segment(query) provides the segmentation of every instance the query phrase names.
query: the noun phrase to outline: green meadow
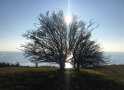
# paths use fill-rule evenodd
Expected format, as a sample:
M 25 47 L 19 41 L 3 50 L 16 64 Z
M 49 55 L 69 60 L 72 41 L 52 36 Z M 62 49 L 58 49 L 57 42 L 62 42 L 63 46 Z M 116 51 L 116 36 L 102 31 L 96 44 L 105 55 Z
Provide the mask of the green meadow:
M 124 66 L 122 65 L 109 65 L 111 66 L 107 66 L 91 69 L 80 69 L 80 72 L 76 72 L 72 69 L 65 69 L 65 71 L 63 72 L 59 71 L 58 68 L 54 67 L 37 67 L 39 68 L 31 67 L 8 67 L 0 68 L 0 90 L 124 90 Z

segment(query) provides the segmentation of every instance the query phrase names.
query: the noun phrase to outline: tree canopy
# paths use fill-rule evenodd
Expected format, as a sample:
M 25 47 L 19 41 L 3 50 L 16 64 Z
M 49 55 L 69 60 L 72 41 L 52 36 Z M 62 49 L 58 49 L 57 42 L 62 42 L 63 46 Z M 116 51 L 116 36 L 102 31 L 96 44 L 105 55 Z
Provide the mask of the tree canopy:
M 95 29 L 92 27 L 94 22 L 90 21 L 89 25 L 86 25 L 83 21 L 79 21 L 77 17 L 78 16 L 73 15 L 72 18 L 72 20 L 68 25 L 65 21 L 65 17 L 63 11 L 60 11 L 56 12 L 54 11 L 50 14 L 48 11 L 46 14 L 42 14 L 42 12 L 38 18 L 39 22 L 37 25 L 35 30 L 28 30 L 23 36 L 29 40 L 31 40 L 22 46 L 25 53 L 25 57 L 26 57 L 33 62 L 36 63 L 36 67 L 40 62 L 49 62 L 49 63 L 53 62 L 59 64 L 61 70 L 64 70 L 65 64 L 66 61 L 67 63 L 67 59 L 72 53 L 73 57 L 70 59 L 75 69 L 79 70 L 80 67 L 96 66 L 101 65 L 105 63 L 105 57 L 102 52 L 100 46 L 95 42 L 97 41 L 91 41 L 90 39 L 92 30 Z

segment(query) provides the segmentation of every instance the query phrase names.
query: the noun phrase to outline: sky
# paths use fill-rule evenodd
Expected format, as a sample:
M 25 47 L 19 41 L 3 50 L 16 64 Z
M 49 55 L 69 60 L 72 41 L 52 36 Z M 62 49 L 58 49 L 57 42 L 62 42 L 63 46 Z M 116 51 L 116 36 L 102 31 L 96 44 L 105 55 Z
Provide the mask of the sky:
M 48 10 L 52 12 L 52 11 L 63 10 L 65 14 L 65 16 L 68 12 L 71 14 L 77 15 L 78 16 L 80 20 L 82 20 L 87 23 L 92 19 L 98 24 L 99 24 L 99 27 L 92 32 L 92 36 L 91 39 L 93 40 L 97 40 L 97 41 L 105 52 L 124 52 L 124 0 L 0 0 L 0 51 L 19 51 L 20 45 L 25 43 L 27 41 L 21 35 L 25 33 L 26 31 L 34 28 L 34 23 L 36 23 L 38 22 L 37 18 L 40 14 L 41 13 L 46 13 Z

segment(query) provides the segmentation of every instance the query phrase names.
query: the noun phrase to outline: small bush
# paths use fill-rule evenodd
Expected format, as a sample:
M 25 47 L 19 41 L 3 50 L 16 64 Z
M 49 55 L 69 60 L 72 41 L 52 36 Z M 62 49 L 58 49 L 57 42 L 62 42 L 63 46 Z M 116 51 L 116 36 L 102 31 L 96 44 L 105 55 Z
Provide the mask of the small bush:
M 4 62 L 1 62 L 0 65 L 0 67 L 19 67 L 20 65 L 18 61 L 16 64 L 12 64 Z

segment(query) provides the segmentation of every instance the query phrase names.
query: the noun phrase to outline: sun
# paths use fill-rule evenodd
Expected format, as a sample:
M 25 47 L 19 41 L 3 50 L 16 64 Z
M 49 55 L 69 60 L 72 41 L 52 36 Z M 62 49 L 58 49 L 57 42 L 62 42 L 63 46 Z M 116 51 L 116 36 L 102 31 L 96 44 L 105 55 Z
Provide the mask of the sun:
M 72 22 L 72 16 L 68 15 L 69 16 L 65 16 L 65 21 L 68 25 L 69 24 Z

